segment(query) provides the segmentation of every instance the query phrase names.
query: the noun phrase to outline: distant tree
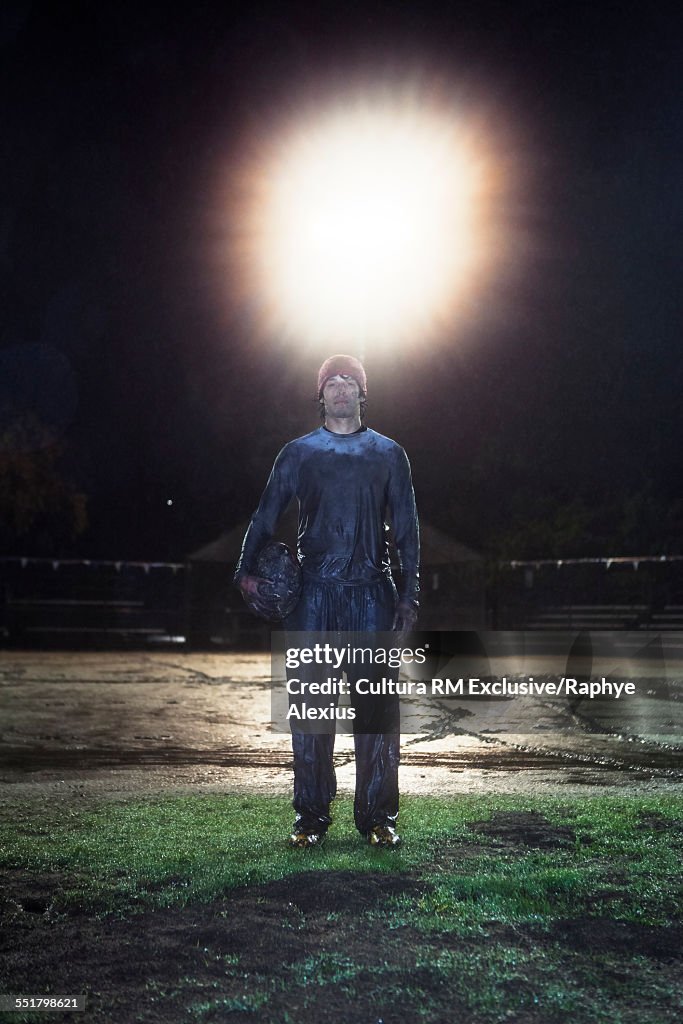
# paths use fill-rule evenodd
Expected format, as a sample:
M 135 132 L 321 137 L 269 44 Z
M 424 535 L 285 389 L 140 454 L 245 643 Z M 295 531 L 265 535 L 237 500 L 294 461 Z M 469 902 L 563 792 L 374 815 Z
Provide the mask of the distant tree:
M 5 553 L 18 553 L 19 549 L 28 554 L 58 555 L 88 527 L 87 498 L 63 474 L 59 465 L 64 453 L 64 445 L 55 436 L 51 429 L 31 414 L 22 413 L 13 417 L 3 416 L 3 423 L 0 427 L 0 550 Z
M 531 512 L 517 511 L 508 526 L 492 536 L 491 549 L 495 557 L 505 559 L 564 558 L 591 556 L 658 555 L 682 553 L 680 539 L 683 532 L 683 502 L 668 501 L 656 493 L 653 485 L 646 480 L 637 491 L 598 495 L 591 501 L 579 495 L 568 501 L 537 499 Z
M 517 513 L 508 528 L 500 532 L 495 541 L 498 557 L 506 559 L 573 557 L 596 553 L 590 550 L 594 538 L 592 529 L 594 512 L 581 498 L 577 497 L 568 502 L 554 504 L 538 501 L 532 514 Z
M 683 523 L 683 506 L 680 500 L 664 498 L 657 490 L 651 481 L 645 480 L 637 490 L 621 494 L 617 499 L 614 518 L 618 546 L 627 553 L 639 554 L 680 554 Z

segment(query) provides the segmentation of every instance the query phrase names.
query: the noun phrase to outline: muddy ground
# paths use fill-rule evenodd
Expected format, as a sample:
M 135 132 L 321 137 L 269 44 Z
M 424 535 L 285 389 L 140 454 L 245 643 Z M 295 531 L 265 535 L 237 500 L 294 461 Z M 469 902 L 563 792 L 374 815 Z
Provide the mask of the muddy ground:
M 429 992 L 429 1022 L 481 1021 L 467 994 L 468 978 L 449 979 L 442 968 L 450 954 L 487 972 L 491 947 L 504 948 L 506 960 L 519 961 L 519 972 L 499 982 L 499 996 L 508 1008 L 500 1020 L 547 1024 L 572 1019 L 563 1011 L 534 1003 L 529 994 L 542 988 L 549 961 L 559 962 L 569 990 L 573 982 L 614 988 L 624 1022 L 674 1021 L 666 1006 L 652 1007 L 651 992 L 664 993 L 669 1008 L 683 998 L 683 925 L 653 926 L 579 914 L 552 924 L 505 925 L 494 922 L 464 937 L 436 931 L 427 937 L 407 921 L 386 928 L 385 916 L 396 899 L 415 901 L 430 891 L 430 883 L 418 874 L 317 872 L 313 856 L 310 870 L 285 879 L 246 888 L 210 903 L 144 911 L 126 919 L 108 917 L 103 921 L 75 909 L 67 916 L 54 912 L 54 899 L 63 879 L 16 872 L 5 872 L 6 893 L 2 908 L 3 952 L 9 974 L 16 980 L 15 991 L 35 991 L 35 978 L 41 978 L 41 991 L 89 994 L 86 1015 L 51 1014 L 49 1019 L 151 1024 L 198 1019 L 209 1022 L 302 1021 L 328 1020 L 335 1024 L 396 1024 L 420 1019 Z M 471 826 L 473 842 L 447 843 L 430 850 L 432 860 L 467 875 L 469 860 L 491 850 L 513 857 L 535 849 L 568 848 L 576 840 L 571 825 L 553 825 L 540 814 L 507 812 Z M 630 972 L 637 972 L 638 984 L 625 1000 L 618 986 L 628 982 Z M 677 827 L 683 839 L 683 823 L 665 820 L 666 828 Z M 268 997 L 267 1011 L 258 1012 L 264 992 Z M 518 1013 L 509 1010 L 516 1000 L 525 1008 Z
M 4 798 L 97 798 L 149 792 L 241 791 L 288 794 L 291 786 L 290 737 L 271 728 L 270 660 L 262 654 L 197 654 L 169 652 L 0 652 L 0 795 Z M 524 792 L 539 794 L 560 791 L 569 794 L 596 787 L 626 792 L 674 791 L 683 780 L 678 736 L 683 702 L 654 699 L 638 704 L 635 716 L 626 704 L 594 702 L 578 716 L 562 702 L 520 700 L 484 705 L 455 699 L 434 704 L 423 733 L 403 736 L 400 785 L 403 793 Z M 340 793 L 352 793 L 354 784 L 352 738 L 344 735 L 337 738 L 336 760 Z M 410 703 L 405 704 L 404 717 L 410 717 Z
M 556 956 L 558 947 L 578 983 L 592 975 L 597 986 L 618 984 L 636 965 L 643 995 L 629 998 L 620 1021 L 639 1023 L 669 1019 L 650 1012 L 648 992 L 659 986 L 683 998 L 681 966 L 682 927 L 655 927 L 580 915 L 552 926 L 489 927 L 464 939 L 436 933 L 428 940 L 408 924 L 384 928 L 381 912 L 396 899 L 418 899 L 430 886 L 420 875 L 348 872 L 331 876 L 316 872 L 314 855 L 308 872 L 279 881 L 240 890 L 210 903 L 141 912 L 125 919 L 72 909 L 65 915 L 57 903 L 65 878 L 12 870 L 3 872 L 2 926 L 6 967 L 15 991 L 45 991 L 90 994 L 87 1013 L 47 1018 L 117 1024 L 132 1022 L 329 1020 L 334 1024 L 395 1024 L 421 1019 L 422 992 L 430 992 L 430 1022 L 478 1022 L 461 989 L 443 980 L 442 958 L 457 954 L 485 964 L 489 947 L 502 944 L 522 964 L 516 981 L 525 1011 L 505 1018 L 524 1024 L 548 1024 L 561 1019 L 525 998 L 547 969 L 543 951 Z M 289 793 L 291 785 L 290 739 L 270 727 L 270 664 L 265 656 L 170 653 L 5 653 L 0 656 L 0 794 L 7 806 L 80 803 L 157 793 L 214 792 Z M 492 729 L 490 717 L 454 701 L 440 710 L 428 732 L 403 738 L 401 781 L 402 793 L 680 794 L 683 774 L 673 731 L 679 709 L 663 705 L 634 722 L 598 722 L 540 702 L 508 708 Z M 527 850 L 561 848 L 574 842 L 571 826 L 552 826 L 539 815 L 511 814 L 473 828 L 473 841 L 431 850 L 434 860 L 463 873 L 488 844 L 509 856 Z M 341 793 L 354 791 L 352 739 L 338 737 L 336 760 Z M 332 971 L 324 987 L 311 983 L 311 971 Z M 261 1018 L 258 1000 L 268 992 L 268 1012 Z M 614 954 L 607 964 L 595 965 L 606 949 Z

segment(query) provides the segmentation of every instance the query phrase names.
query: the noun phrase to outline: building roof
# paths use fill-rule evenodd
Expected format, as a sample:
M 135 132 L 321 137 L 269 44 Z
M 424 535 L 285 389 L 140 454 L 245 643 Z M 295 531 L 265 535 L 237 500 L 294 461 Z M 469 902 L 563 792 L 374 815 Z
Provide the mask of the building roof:
M 420 518 L 421 562 L 422 566 L 436 566 L 475 561 L 481 561 L 481 555 L 463 543 L 456 540 L 430 523 Z

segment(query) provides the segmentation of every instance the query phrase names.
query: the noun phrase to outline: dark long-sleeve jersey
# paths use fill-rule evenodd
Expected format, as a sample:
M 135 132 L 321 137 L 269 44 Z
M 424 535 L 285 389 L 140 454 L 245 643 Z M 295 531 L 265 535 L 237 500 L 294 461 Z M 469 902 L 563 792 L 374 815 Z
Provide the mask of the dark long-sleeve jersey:
M 288 443 L 277 456 L 263 495 L 246 533 L 235 576 L 236 582 L 242 575 L 253 575 L 258 552 L 274 533 L 279 519 L 293 498 L 299 502 L 298 557 L 305 575 L 319 580 L 354 585 L 369 584 L 391 574 L 387 535 L 390 521 L 402 574 L 401 599 L 417 605 L 419 589 L 419 530 L 409 462 L 404 449 L 392 440 L 368 428 L 347 435 L 337 434 L 322 427 L 309 434 Z

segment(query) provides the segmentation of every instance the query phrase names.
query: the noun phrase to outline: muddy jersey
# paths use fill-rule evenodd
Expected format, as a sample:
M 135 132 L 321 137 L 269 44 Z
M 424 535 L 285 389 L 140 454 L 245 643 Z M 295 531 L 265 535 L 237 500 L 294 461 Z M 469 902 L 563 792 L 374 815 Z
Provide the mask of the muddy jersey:
M 367 584 L 391 576 L 388 542 L 389 522 L 398 554 L 403 580 L 401 599 L 417 604 L 419 588 L 419 540 L 417 514 L 409 464 L 405 451 L 394 441 L 366 427 L 351 434 L 336 434 L 322 427 L 285 445 L 277 457 L 260 502 L 247 531 L 235 576 L 252 575 L 258 553 L 274 532 L 280 517 L 294 497 L 299 503 L 298 555 L 305 577 L 350 585 Z

